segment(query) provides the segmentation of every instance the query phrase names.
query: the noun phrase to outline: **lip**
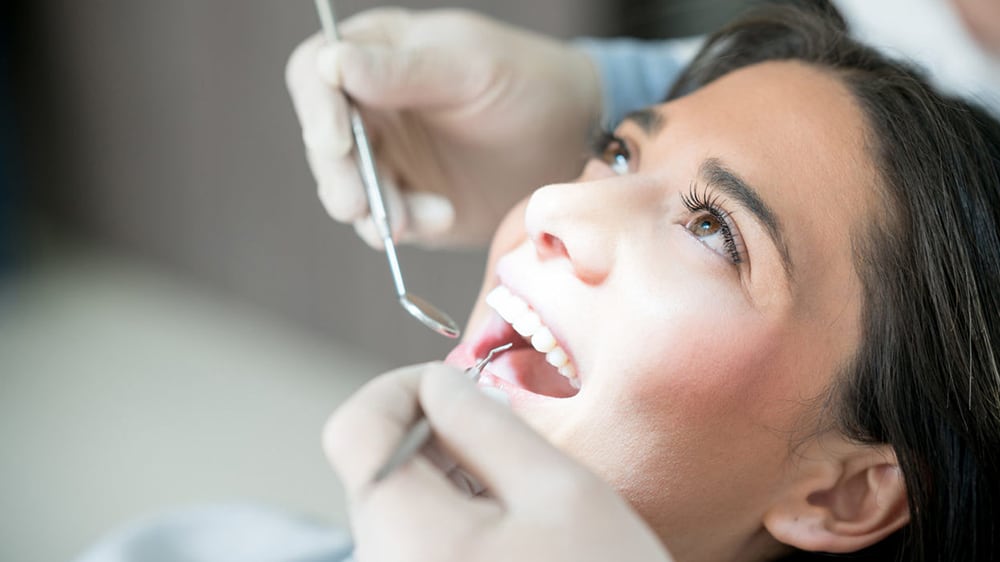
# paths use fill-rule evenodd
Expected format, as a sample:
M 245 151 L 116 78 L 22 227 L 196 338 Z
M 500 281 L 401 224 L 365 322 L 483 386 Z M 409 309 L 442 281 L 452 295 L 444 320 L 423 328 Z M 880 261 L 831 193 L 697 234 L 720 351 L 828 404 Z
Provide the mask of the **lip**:
M 491 387 L 499 389 L 506 394 L 510 398 L 511 406 L 515 409 L 525 405 L 544 403 L 554 403 L 573 399 L 571 398 L 557 398 L 534 393 L 514 383 L 493 374 L 487 367 L 482 374 L 478 382 L 479 387 Z

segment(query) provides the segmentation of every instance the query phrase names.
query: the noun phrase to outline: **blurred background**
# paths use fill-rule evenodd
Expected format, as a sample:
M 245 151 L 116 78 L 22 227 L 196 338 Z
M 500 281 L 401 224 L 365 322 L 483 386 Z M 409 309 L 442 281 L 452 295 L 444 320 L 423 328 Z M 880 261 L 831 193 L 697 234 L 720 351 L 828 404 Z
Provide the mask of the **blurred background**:
M 0 561 L 67 561 L 116 525 L 179 506 L 236 501 L 269 504 L 343 524 L 340 491 L 320 452 L 318 434 L 325 418 L 347 394 L 375 374 L 397 365 L 442 358 L 453 344 L 410 319 L 395 302 L 384 258 L 357 240 L 351 228 L 329 221 L 318 202 L 283 79 L 284 63 L 296 44 L 319 28 L 312 1 L 216 0 L 28 0 L 2 3 L 0 22 L 0 444 Z M 630 35 L 644 37 L 681 36 L 711 30 L 739 10 L 740 0 L 581 1 L 469 0 L 459 4 L 557 37 Z M 432 253 L 406 248 L 401 255 L 408 282 L 419 293 L 463 321 L 478 290 L 485 252 Z M 376 4 L 371 0 L 343 0 L 337 4 L 341 18 Z M 444 2 L 414 0 L 399 3 L 410 8 L 441 7 Z

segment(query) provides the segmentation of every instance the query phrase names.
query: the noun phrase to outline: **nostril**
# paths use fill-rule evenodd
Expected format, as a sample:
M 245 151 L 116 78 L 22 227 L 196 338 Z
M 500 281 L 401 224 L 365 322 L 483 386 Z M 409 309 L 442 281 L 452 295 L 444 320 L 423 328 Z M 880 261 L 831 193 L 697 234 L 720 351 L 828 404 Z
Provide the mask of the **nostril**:
M 542 232 L 535 240 L 535 244 L 536 250 L 540 257 L 543 258 L 569 257 L 568 251 L 564 243 L 559 237 L 547 232 Z
M 624 220 L 615 212 L 608 213 L 607 203 L 620 195 L 618 190 L 603 197 L 604 190 L 582 189 L 583 184 L 566 184 L 542 187 L 536 190 L 530 199 L 525 210 L 524 229 L 537 260 L 553 267 L 552 271 L 569 268 L 574 276 L 588 285 L 600 284 L 611 271 L 615 256 L 618 236 L 615 221 Z

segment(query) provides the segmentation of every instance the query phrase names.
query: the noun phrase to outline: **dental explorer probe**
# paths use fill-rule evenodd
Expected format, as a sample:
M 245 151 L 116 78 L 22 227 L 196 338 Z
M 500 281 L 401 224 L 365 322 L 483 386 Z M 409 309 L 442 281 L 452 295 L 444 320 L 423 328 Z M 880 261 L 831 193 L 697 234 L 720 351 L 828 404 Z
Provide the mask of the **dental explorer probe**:
M 430 423 L 422 413 L 418 420 L 402 438 L 394 451 L 383 465 L 375 474 L 373 482 L 377 483 L 386 477 L 411 458 L 430 440 L 432 433 Z M 507 343 L 490 350 L 485 357 L 466 370 L 466 372 L 474 382 L 478 381 L 482 371 L 495 355 L 512 347 L 513 343 Z
M 382 192 L 375 165 L 373 151 L 361 115 L 350 96 L 344 93 L 347 103 L 351 127 L 355 143 L 360 174 L 363 182 L 372 220 L 383 242 L 386 256 L 388 260 L 399 302 L 408 313 L 419 320 L 426 326 L 447 337 L 456 338 L 460 333 L 458 326 L 449 316 L 426 300 L 407 291 L 403 280 Z M 333 8 L 333 0 L 316 0 L 315 2 L 326 40 L 331 43 L 339 40 Z

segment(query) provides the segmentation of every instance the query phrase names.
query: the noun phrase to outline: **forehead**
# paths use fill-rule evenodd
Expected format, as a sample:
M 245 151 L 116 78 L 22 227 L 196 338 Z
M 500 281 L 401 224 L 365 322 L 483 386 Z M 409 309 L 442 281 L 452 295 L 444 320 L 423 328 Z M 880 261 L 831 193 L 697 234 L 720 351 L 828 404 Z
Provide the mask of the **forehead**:
M 711 148 L 730 165 L 761 188 L 783 198 L 802 196 L 826 202 L 850 203 L 871 190 L 874 178 L 866 120 L 854 96 L 835 74 L 798 62 L 768 62 L 737 70 L 720 78 L 690 95 L 667 106 L 668 121 L 679 128 L 690 126 L 704 133 L 697 136 L 711 143 Z
M 831 267 L 853 273 L 851 233 L 869 215 L 874 201 L 875 177 L 865 118 L 853 95 L 835 74 L 798 62 L 766 62 L 734 71 L 683 98 L 671 102 L 661 109 L 665 126 L 661 140 L 676 147 L 679 142 L 692 162 L 709 157 L 719 158 L 753 185 L 782 222 L 795 272 L 794 285 L 814 282 L 816 277 L 829 276 Z M 851 281 L 842 274 L 840 281 Z

